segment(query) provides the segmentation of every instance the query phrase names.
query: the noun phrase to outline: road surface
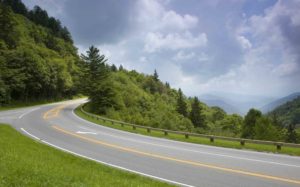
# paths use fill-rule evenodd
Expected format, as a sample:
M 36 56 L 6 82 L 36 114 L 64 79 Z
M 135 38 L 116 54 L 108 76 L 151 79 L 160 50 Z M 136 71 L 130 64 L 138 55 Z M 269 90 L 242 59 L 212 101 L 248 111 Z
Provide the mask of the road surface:
M 73 111 L 77 106 L 86 101 L 82 100 L 74 100 L 59 103 L 6 111 L 0 112 L 0 122 L 8 123 L 24 134 L 41 142 L 70 153 L 121 169 L 136 173 L 181 186 L 199 186 L 222 187 L 226 186 L 235 187 L 265 187 L 300 186 L 300 157 L 233 149 L 186 143 L 135 134 L 114 129 L 94 124 L 84 120 L 76 116 Z

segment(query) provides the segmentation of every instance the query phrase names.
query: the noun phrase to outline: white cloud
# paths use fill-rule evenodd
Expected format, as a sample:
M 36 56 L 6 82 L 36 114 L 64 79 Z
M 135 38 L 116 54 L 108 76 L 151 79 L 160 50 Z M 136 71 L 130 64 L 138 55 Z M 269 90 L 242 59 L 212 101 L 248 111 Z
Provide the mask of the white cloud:
M 178 29 L 179 30 L 184 30 L 193 28 L 197 26 L 198 22 L 198 18 L 194 16 L 192 16 L 188 14 L 182 16 L 171 10 L 172 11 L 167 11 L 163 13 L 163 16 L 161 20 L 161 25 L 159 26 L 163 29 L 167 28 L 171 30 L 171 29 L 174 30 Z
M 195 57 L 195 53 L 194 52 L 186 53 L 184 51 L 180 51 L 177 53 L 176 54 L 173 58 L 174 60 L 179 61 L 183 60 L 187 60 L 191 59 Z
M 300 69 L 300 68 L 298 64 L 293 62 L 288 62 L 290 63 L 283 63 L 278 66 L 272 70 L 272 73 L 277 74 L 280 76 L 288 76 L 293 74 L 299 71 Z
M 251 43 L 246 37 L 242 36 L 237 36 L 237 39 L 240 44 L 241 45 L 243 49 L 248 49 L 252 48 L 252 44 Z
M 144 50 L 150 53 L 155 52 L 159 50 L 164 49 L 174 50 L 192 48 L 196 47 L 205 46 L 207 43 L 207 38 L 205 33 L 201 33 L 197 36 L 193 36 L 190 32 L 186 32 L 182 34 L 176 33 L 171 33 L 164 35 L 160 33 L 153 33 L 151 32 L 146 35 L 145 42 Z
M 139 0 L 137 4 L 137 15 L 136 19 L 139 25 L 143 28 L 149 31 L 155 32 L 156 31 L 178 31 L 191 29 L 196 27 L 198 23 L 198 18 L 195 16 L 189 14 L 181 15 L 179 14 L 173 10 L 166 10 L 162 3 L 160 5 L 161 1 L 153 0 Z

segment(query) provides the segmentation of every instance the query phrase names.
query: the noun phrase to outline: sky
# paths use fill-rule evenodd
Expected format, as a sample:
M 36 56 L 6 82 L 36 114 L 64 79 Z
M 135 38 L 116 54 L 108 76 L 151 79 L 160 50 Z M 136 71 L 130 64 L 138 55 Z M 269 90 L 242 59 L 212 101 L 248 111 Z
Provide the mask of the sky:
M 161 0 L 91 0 L 87 1 L 79 0 L 22 0 L 30 9 L 36 4 L 48 11 L 49 15 L 60 19 L 63 25 L 67 26 L 71 33 L 80 53 L 84 53 L 90 45 L 94 45 L 99 48 L 101 53 L 105 54 L 111 64 L 121 65 L 130 70 L 134 69 L 147 74 L 152 74 L 156 68 L 161 80 L 170 83 L 172 87 L 182 89 L 186 95 L 195 96 L 206 94 L 213 94 L 220 95 L 227 93 L 258 96 L 279 97 L 295 92 L 300 91 L 300 0 L 294 0 Z

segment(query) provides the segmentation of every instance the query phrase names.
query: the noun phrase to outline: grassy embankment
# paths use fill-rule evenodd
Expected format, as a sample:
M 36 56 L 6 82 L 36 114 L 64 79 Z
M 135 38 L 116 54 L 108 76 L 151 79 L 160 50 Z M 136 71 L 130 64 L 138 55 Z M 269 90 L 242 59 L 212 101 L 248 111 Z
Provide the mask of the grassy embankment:
M 8 125 L 0 124 L 0 186 L 171 186 L 168 184 L 164 183 L 140 176 L 99 164 L 95 162 L 72 155 L 53 148 L 33 140 L 21 134 Z
M 130 132 L 135 133 L 141 134 L 149 136 L 164 138 L 169 139 L 186 142 L 216 146 L 223 147 L 241 149 L 246 149 L 259 151 L 264 152 L 270 152 L 286 154 L 298 156 L 300 156 L 300 148 L 283 147 L 278 151 L 275 146 L 276 145 L 265 145 L 249 143 L 246 142 L 244 146 L 240 145 L 240 142 L 232 141 L 220 140 L 216 139 L 212 144 L 208 138 L 196 137 L 190 137 L 187 139 L 182 135 L 181 135 L 170 133 L 169 132 L 167 136 L 165 136 L 163 132 L 159 131 L 155 131 L 153 130 L 149 134 L 146 129 L 136 128 L 134 131 L 133 128 L 129 126 L 126 126 L 122 127 L 121 125 L 117 124 L 113 124 L 110 122 L 103 122 L 90 117 L 85 114 L 81 112 L 80 108 L 78 107 L 75 111 L 76 114 L 80 117 L 97 124 L 102 125 L 113 128 Z

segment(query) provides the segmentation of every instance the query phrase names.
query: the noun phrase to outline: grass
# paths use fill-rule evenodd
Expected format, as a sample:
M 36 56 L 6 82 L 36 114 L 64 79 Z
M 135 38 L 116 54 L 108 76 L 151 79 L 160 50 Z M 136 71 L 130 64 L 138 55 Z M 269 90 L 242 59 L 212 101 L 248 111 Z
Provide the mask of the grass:
M 85 159 L 66 153 L 43 144 L 24 136 L 11 127 L 7 125 L 0 124 L 0 186 L 72 186 L 170 186 L 170 185 L 162 182 L 153 180 L 139 175 L 130 173 L 116 169 Z
M 258 151 L 265 152 L 269 152 L 285 154 L 297 156 L 300 156 L 300 148 L 298 148 L 286 147 L 282 146 L 281 150 L 277 150 L 275 146 L 276 145 L 263 145 L 259 144 L 249 143 L 246 142 L 244 146 L 240 145 L 240 143 L 241 142 L 214 139 L 216 140 L 214 142 L 210 142 L 209 138 L 195 137 L 189 136 L 188 140 L 184 135 L 180 135 L 172 133 L 168 133 L 167 137 L 166 135 L 165 137 L 164 132 L 158 131 L 153 131 L 152 129 L 151 133 L 148 133 L 146 129 L 138 128 L 134 129 L 130 126 L 126 126 L 126 124 L 123 128 L 120 124 L 113 124 L 110 122 L 104 122 L 91 117 L 81 112 L 80 107 L 78 107 L 75 111 L 76 114 L 80 117 L 87 120 L 97 124 L 121 130 L 139 134 L 156 137 L 169 139 L 179 141 L 192 143 L 209 145 L 230 148 L 241 149 L 245 149 Z

